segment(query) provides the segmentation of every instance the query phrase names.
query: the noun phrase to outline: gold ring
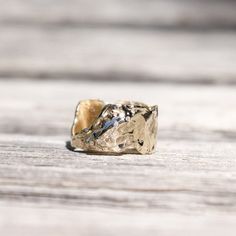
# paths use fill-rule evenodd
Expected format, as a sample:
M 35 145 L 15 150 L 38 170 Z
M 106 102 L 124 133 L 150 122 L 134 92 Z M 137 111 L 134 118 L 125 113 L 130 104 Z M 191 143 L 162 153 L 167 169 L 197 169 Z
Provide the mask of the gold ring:
M 71 145 L 75 150 L 78 149 L 90 152 L 113 154 L 111 153 L 134 153 L 149 154 L 154 152 L 156 147 L 157 133 L 157 128 L 158 124 L 157 120 L 158 114 L 158 106 L 149 106 L 143 103 L 127 101 L 122 101 L 112 104 L 106 103 L 100 100 L 94 100 L 84 100 L 80 101 L 76 108 L 75 116 L 71 132 Z

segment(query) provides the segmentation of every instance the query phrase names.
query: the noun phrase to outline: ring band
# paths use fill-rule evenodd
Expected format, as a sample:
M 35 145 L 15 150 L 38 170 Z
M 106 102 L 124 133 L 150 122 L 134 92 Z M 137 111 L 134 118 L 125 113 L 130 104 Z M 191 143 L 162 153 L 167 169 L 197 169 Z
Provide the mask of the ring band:
M 154 152 L 156 147 L 157 133 L 157 128 L 158 106 L 149 106 L 143 103 L 126 101 L 118 102 L 114 104 L 107 104 L 100 100 L 84 100 L 79 102 L 76 108 L 75 116 L 71 132 L 71 146 L 76 149 L 80 149 L 91 152 L 106 153 L 134 153 L 149 154 Z

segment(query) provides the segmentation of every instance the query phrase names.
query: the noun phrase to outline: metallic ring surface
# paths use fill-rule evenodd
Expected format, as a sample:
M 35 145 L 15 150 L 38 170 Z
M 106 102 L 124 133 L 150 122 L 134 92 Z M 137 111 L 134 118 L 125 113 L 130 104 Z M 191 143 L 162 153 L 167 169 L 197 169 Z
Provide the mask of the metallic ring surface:
M 91 152 L 106 153 L 134 153 L 149 154 L 154 152 L 156 147 L 157 133 L 157 128 L 158 124 L 157 120 L 158 114 L 158 106 L 149 106 L 143 103 L 127 101 L 122 101 L 112 104 L 108 104 L 100 100 L 94 100 L 86 100 L 80 101 L 76 108 L 75 116 L 71 132 L 71 146 L 76 149 L 80 149 Z

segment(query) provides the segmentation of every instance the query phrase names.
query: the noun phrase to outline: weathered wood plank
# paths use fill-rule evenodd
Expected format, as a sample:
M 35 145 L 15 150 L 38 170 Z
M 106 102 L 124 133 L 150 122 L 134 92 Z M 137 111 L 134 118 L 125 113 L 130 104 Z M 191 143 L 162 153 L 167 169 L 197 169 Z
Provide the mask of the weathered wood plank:
M 28 0 L 22 1 L 20 0 L 2 1 L 0 11 L 0 23 L 11 25 L 40 25 L 54 25 L 72 27 L 121 27 L 144 28 L 154 29 L 159 27 L 172 28 L 184 27 L 195 28 L 236 28 L 236 17 L 235 12 L 236 6 L 236 2 L 231 0 L 202 0 L 198 1 L 192 0 L 159 0 L 155 1 L 137 0 L 99 0 L 95 1 L 81 0 L 52 0 L 48 1 L 34 0 L 35 1 Z
M 229 236 L 234 236 L 235 232 L 235 217 L 230 214 L 210 215 L 212 214 L 196 215 L 184 215 L 180 216 L 175 214 L 156 213 L 140 211 L 113 211 L 99 209 L 95 208 L 91 209 L 66 209 L 55 207 L 52 209 L 27 206 L 16 206 L 12 205 L 7 207 L 0 205 L 0 231 L 1 235 L 15 236 L 17 231 L 18 235 L 31 236 L 39 236 L 43 235 L 58 236 L 66 235 L 75 236 L 79 235 L 86 236 L 111 236 L 127 235 L 128 232 L 138 236 L 143 235 L 173 235 L 180 234 L 196 236 L 201 235 L 210 235 L 221 236 L 226 234 Z
M 37 135 L 68 135 L 73 118 L 75 106 L 79 100 L 89 98 L 100 98 L 111 102 L 122 99 L 128 99 L 141 101 L 152 104 L 158 104 L 160 107 L 160 138 L 169 140 L 171 139 L 196 140 L 200 139 L 210 141 L 233 140 L 236 138 L 236 111 L 232 108 L 236 107 L 236 98 L 235 87 L 225 86 L 180 86 L 153 84 L 113 83 L 82 83 L 74 81 L 41 81 L 37 80 L 33 81 L 27 80 L 0 80 L 0 129 L 2 133 L 7 133 Z
M 159 141 L 158 150 L 155 155 L 147 156 L 128 155 L 120 156 L 106 156 L 88 155 L 84 153 L 75 153 L 65 149 L 65 142 L 68 137 L 45 137 L 1 135 L 0 167 L 0 199 L 5 202 L 12 200 L 19 202 L 41 202 L 45 204 L 55 203 L 66 206 L 89 206 L 110 208 L 141 209 L 180 213 L 217 212 L 236 212 L 236 177 L 234 173 L 236 169 L 235 156 L 236 152 L 235 143 L 229 142 L 205 142 L 183 141 L 179 142 Z
M 1 79 L 0 84 L 0 200 L 0 235 L 13 235 L 17 232 L 26 235 L 38 234 L 51 235 L 64 235 L 69 231 L 71 236 L 75 234 L 86 235 L 118 235 L 133 231 L 142 236 L 148 232 L 157 232 L 161 235 L 171 235 L 177 232 L 196 235 L 201 231 L 203 236 L 211 233 L 218 235 L 224 234 L 231 235 L 235 232 L 236 208 L 236 175 L 235 116 L 235 88 L 228 86 L 195 86 L 147 84 L 91 83 L 83 83 L 74 81 L 6 80 Z M 73 116 L 74 107 L 78 100 L 90 97 L 100 98 L 110 101 L 124 98 L 159 104 L 160 111 L 159 122 L 159 138 L 157 152 L 153 155 L 133 155 L 113 156 L 91 155 L 81 152 L 72 152 L 66 148 L 66 143 L 69 139 L 69 130 Z
M 63 30 L 51 29 L 42 29 L 14 28 L 2 27 L 0 37 L 0 77 L 11 78 L 27 77 L 30 78 L 57 78 L 90 80 L 121 81 L 140 81 L 161 82 L 184 83 L 215 83 L 236 84 L 236 34 L 232 32 L 218 32 L 206 34 L 198 32 L 148 32 L 117 30 L 111 30 L 67 29 Z
M 78 0 L 22 1 L 18 0 L 0 1 L 0 201 L 0 235 L 56 235 L 126 235 L 131 232 L 136 235 L 172 235 L 178 233 L 184 235 L 234 235 L 236 218 L 236 109 L 236 95 L 234 86 L 227 86 L 236 84 L 236 33 L 224 29 L 234 29 L 236 25 L 236 2 L 208 0 L 192 1 L 179 0 L 137 1 L 109 0 L 88 1 Z M 152 104 L 158 104 L 160 109 L 158 151 L 152 156 L 131 155 L 115 156 L 89 155 L 83 152 L 71 152 L 66 146 L 70 136 L 70 128 L 76 103 L 80 100 L 93 97 L 111 101 L 122 99 L 138 100 Z M 197 29 L 215 29 L 212 31 L 193 31 Z M 159 29 L 176 29 L 171 31 Z M 187 28 L 192 31 L 183 31 Z

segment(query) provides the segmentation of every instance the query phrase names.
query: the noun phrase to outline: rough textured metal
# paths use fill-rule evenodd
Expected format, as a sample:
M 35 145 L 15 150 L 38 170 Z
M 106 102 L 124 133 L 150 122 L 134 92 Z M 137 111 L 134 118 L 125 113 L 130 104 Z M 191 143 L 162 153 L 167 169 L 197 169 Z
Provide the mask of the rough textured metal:
M 72 128 L 72 138 L 71 145 L 76 149 L 78 148 L 86 151 L 108 153 L 136 153 L 147 154 L 155 152 L 157 134 L 157 126 L 158 106 L 149 106 L 145 104 L 137 102 L 122 101 L 114 104 L 106 104 L 102 101 L 98 100 L 84 100 L 79 103 L 77 107 L 74 122 Z

